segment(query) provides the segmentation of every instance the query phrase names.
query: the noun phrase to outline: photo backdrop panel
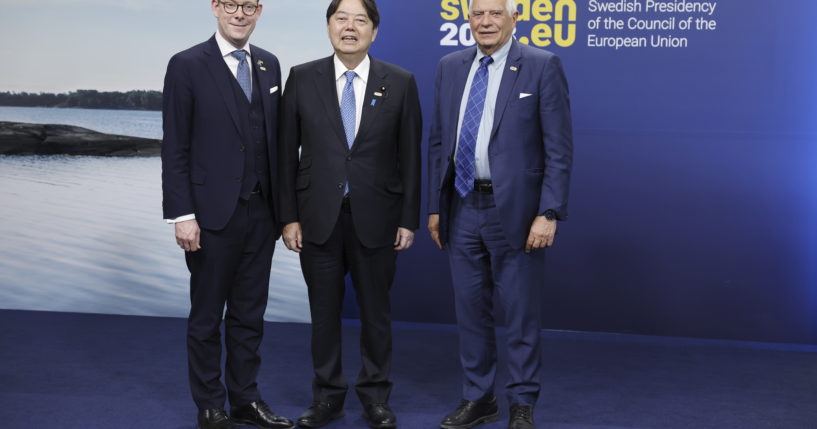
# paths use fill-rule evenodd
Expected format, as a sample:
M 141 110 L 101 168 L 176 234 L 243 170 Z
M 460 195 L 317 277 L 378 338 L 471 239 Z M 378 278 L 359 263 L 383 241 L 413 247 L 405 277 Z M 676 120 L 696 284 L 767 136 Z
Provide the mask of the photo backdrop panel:
M 817 7 L 806 0 L 771 3 L 757 0 L 695 1 L 626 1 L 518 0 L 520 15 L 516 35 L 518 41 L 550 50 L 562 57 L 570 85 L 574 118 L 575 162 L 571 194 L 571 220 L 561 224 L 556 247 L 548 251 L 543 314 L 546 328 L 813 343 L 817 342 L 815 247 L 817 241 L 816 108 L 814 25 Z M 432 110 L 434 71 L 440 56 L 474 44 L 466 21 L 467 0 L 442 0 L 416 3 L 381 2 L 382 25 L 372 55 L 406 67 L 418 77 L 427 131 Z M 417 247 L 402 255 L 393 294 L 396 319 L 449 322 L 454 320 L 447 256 L 435 248 L 422 229 Z

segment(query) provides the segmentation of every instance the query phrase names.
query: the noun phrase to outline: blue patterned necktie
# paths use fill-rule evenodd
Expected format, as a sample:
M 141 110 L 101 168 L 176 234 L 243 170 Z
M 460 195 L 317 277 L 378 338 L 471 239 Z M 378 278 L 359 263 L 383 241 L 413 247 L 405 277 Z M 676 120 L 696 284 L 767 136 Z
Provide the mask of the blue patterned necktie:
M 246 57 L 247 53 L 243 50 L 236 50 L 231 53 L 232 56 L 239 60 L 236 77 L 239 84 L 249 101 L 251 102 L 252 96 L 251 82 L 249 66 Z
M 484 56 L 480 61 L 480 65 L 474 76 L 462 121 L 455 162 L 455 186 L 457 193 L 464 198 L 474 187 L 475 167 L 475 153 L 476 141 L 484 108 L 488 81 L 488 67 L 494 60 L 489 56 Z
M 356 103 L 353 85 L 354 78 L 358 75 L 353 71 L 345 71 L 346 83 L 343 90 L 340 107 L 343 124 L 347 140 L 348 147 L 351 148 L 353 144 L 355 137 L 356 111 Z

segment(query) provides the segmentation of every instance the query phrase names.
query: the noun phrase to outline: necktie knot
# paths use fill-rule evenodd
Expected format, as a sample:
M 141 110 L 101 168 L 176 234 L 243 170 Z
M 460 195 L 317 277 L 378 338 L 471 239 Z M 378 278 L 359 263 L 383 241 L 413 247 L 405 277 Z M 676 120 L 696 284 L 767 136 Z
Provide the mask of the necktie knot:
M 356 72 L 352 71 L 348 71 L 344 73 L 346 78 L 346 81 L 347 85 L 352 83 L 354 79 L 357 75 Z
M 493 59 L 491 56 L 485 56 L 480 59 L 480 67 L 486 67 L 491 64 L 492 64 L 494 60 Z
M 236 50 L 231 53 L 232 56 L 240 61 L 245 61 L 247 53 L 243 50 Z

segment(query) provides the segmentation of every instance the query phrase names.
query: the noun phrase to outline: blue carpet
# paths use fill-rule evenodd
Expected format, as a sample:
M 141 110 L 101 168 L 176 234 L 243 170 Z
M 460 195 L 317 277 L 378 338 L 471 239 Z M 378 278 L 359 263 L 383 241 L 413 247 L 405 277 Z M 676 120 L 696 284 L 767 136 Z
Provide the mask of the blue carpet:
M 692 340 L 622 335 L 545 332 L 545 384 L 536 412 L 537 428 L 569 429 L 758 428 L 817 428 L 817 347 Z M 196 410 L 187 392 L 184 319 L 1 310 L 0 317 L 0 423 L 1 428 L 150 428 L 193 429 Z M 402 429 L 438 428 L 439 420 L 459 402 L 460 373 L 457 358 L 457 336 L 454 327 L 442 325 L 395 324 L 392 404 Z M 260 388 L 273 411 L 295 418 L 310 402 L 309 325 L 268 323 L 266 327 Z M 352 383 L 359 368 L 357 340 L 360 328 L 352 321 L 345 326 L 344 371 Z M 357 399 L 351 390 L 346 405 L 347 416 L 329 425 L 329 429 L 366 428 Z M 501 421 L 478 428 L 497 429 L 506 427 L 507 405 L 501 396 Z M 499 374 L 501 385 L 506 377 L 504 371 Z

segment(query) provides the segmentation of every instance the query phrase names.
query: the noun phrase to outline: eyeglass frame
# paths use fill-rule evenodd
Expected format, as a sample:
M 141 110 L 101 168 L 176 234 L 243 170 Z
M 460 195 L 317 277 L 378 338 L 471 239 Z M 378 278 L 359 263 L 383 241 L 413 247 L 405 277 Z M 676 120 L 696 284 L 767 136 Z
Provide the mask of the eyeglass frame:
M 224 1 L 218 0 L 218 3 L 222 5 L 224 12 L 228 14 L 233 14 L 237 13 L 240 8 L 245 16 L 252 16 L 256 14 L 260 8 L 260 4 L 258 3 L 255 4 L 249 3 L 238 4 L 238 3 L 231 1 Z M 232 4 L 236 6 L 235 10 L 231 12 L 227 9 L 227 4 Z M 244 8 L 247 6 L 251 6 L 255 8 L 252 13 L 248 13 Z

